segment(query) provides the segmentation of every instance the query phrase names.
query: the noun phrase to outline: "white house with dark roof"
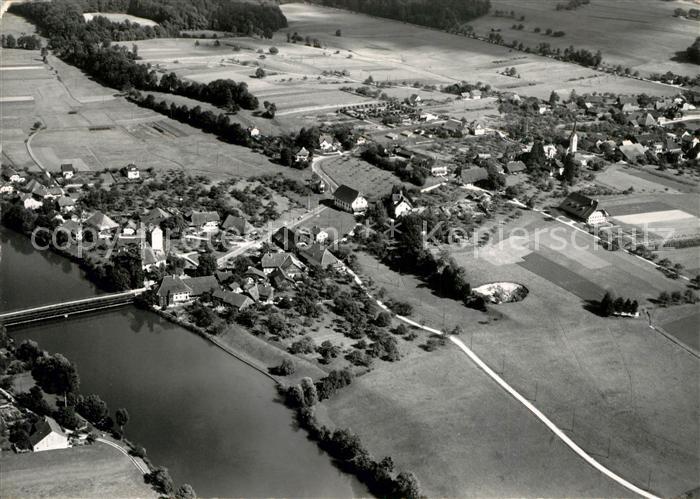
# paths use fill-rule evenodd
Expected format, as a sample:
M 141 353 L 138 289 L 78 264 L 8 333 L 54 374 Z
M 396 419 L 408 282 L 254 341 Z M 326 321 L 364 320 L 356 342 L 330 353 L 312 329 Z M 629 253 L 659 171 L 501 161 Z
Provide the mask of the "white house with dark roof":
M 574 218 L 582 221 L 589 225 L 597 225 L 607 222 L 608 213 L 599 207 L 599 202 L 578 192 L 574 192 L 569 194 L 565 200 L 560 204 L 559 209 L 563 211 Z
M 217 230 L 219 226 L 220 218 L 218 212 L 214 211 L 201 212 L 197 211 L 193 211 L 190 216 L 190 226 L 194 227 L 206 232 L 211 232 Z
M 132 180 L 136 180 L 140 178 L 140 171 L 138 167 L 133 163 L 130 163 L 126 168 L 126 173 L 127 179 Z
M 47 416 L 42 420 L 35 424 L 34 430 L 29 438 L 30 443 L 34 452 L 56 450 L 69 448 L 70 446 L 67 434 L 63 430 L 53 418 Z
M 302 147 L 295 155 L 295 161 L 299 163 L 308 161 L 310 157 L 310 152 L 304 147 Z
M 74 164 L 66 163 L 60 165 L 61 173 L 63 178 L 66 179 L 72 179 L 75 174 L 75 169 L 73 165 Z
M 365 213 L 368 207 L 368 202 L 360 192 L 346 185 L 340 185 L 333 194 L 335 206 L 345 211 L 351 212 L 356 215 L 361 215 Z

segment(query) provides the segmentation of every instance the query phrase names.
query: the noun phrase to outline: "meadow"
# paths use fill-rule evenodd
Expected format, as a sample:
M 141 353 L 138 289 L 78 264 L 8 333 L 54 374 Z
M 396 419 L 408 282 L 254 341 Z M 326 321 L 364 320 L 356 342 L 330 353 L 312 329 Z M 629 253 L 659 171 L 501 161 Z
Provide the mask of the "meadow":
M 697 8 L 697 3 L 686 1 L 669 2 L 654 0 L 595 0 L 575 10 L 556 10 L 556 4 L 567 2 L 563 0 L 492 0 L 491 14 L 470 22 L 478 34 L 487 36 L 491 29 L 497 29 L 506 41 L 517 40 L 533 48 L 543 42 L 564 49 L 572 45 L 577 49 L 584 48 L 592 51 L 601 50 L 604 63 L 611 65 L 621 65 L 643 74 L 673 72 L 677 74 L 692 76 L 698 73 L 697 65 L 672 61 L 677 52 L 683 51 L 697 38 L 699 26 L 697 21 L 672 17 L 673 10 L 680 7 L 684 9 Z M 565 31 L 565 36 L 558 38 L 544 35 L 544 30 Z M 515 18 L 493 16 L 497 10 L 515 13 Z M 523 30 L 512 30 L 512 24 L 524 24 Z M 533 32 L 538 26 L 543 33 Z M 520 16 L 525 16 L 524 22 L 519 20 Z

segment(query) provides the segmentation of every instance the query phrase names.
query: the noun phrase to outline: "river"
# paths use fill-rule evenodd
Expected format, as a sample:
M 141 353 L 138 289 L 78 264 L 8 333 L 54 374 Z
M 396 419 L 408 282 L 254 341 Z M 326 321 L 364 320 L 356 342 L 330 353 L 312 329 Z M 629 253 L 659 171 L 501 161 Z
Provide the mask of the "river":
M 131 417 L 126 429 L 127 438 L 145 447 L 150 458 L 155 464 L 167 467 L 177 484 L 191 483 L 200 496 L 270 496 L 342 497 L 368 495 L 366 489 L 352 477 L 340 472 L 304 433 L 294 427 L 292 413 L 278 402 L 272 381 L 199 337 L 149 312 L 133 307 L 16 329 L 10 332 L 18 340 L 33 338 L 45 350 L 62 353 L 77 364 L 83 393 L 98 393 L 113 411 L 120 407 L 127 408 Z M 0 308 L 6 310 L 90 296 L 99 291 L 85 279 L 76 265 L 54 254 L 35 252 L 23 236 L 1 228 L 2 256 L 0 263 Z

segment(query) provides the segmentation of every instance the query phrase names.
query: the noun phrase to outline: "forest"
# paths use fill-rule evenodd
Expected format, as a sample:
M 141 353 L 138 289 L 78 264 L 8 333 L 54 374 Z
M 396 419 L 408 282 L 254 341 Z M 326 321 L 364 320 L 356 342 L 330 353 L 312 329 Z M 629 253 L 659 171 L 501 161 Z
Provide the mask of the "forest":
M 119 12 L 153 20 L 169 31 L 174 32 L 182 30 L 212 29 L 247 35 L 262 35 L 269 38 L 274 31 L 287 26 L 287 21 L 276 3 L 264 0 L 248 0 L 244 1 L 230 0 L 76 0 L 83 12 Z
M 430 27 L 442 29 L 452 29 L 460 26 L 466 22 L 487 14 L 491 6 L 490 0 L 384 0 L 380 1 L 374 0 L 308 0 L 314 4 L 338 8 Z

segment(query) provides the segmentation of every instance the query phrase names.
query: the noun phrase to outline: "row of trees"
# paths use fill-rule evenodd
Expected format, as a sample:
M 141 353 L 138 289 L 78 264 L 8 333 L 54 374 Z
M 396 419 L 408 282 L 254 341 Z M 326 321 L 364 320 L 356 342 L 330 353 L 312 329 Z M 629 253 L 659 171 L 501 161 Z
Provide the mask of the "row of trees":
M 452 29 L 462 25 L 466 22 L 484 15 L 488 12 L 491 6 L 490 0 L 384 0 L 380 2 L 368 0 L 312 0 L 312 3 L 360 12 L 367 14 L 440 29 Z
M 0 37 L 0 44 L 3 48 L 14 49 L 14 48 L 30 50 L 37 50 L 42 48 L 40 39 L 35 35 L 21 35 L 17 38 L 12 34 L 2 34 Z
M 637 301 L 620 297 L 616 297 L 610 292 L 606 292 L 599 304 L 599 314 L 606 317 L 623 314 L 636 315 L 639 309 L 639 305 Z

